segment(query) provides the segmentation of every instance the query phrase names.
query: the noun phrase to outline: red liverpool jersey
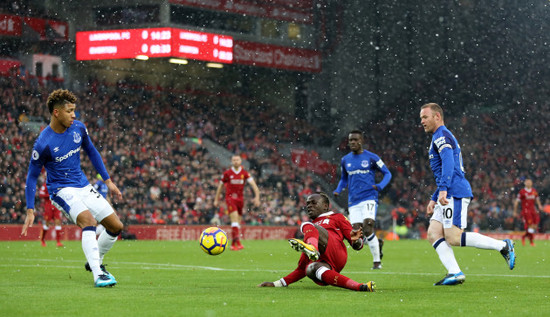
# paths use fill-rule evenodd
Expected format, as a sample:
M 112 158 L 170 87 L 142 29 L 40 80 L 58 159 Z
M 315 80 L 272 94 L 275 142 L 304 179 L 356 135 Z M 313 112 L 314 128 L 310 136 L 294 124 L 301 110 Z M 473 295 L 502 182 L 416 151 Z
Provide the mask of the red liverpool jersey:
M 342 214 L 332 212 L 328 212 L 321 215 L 314 220 L 313 223 L 326 229 L 328 233 L 328 240 L 327 247 L 324 253 L 321 254 L 319 261 L 329 264 L 334 271 L 339 272 L 344 268 L 347 261 L 347 249 L 343 241 L 345 238 L 351 245 L 351 236 L 352 226 L 348 219 Z M 311 261 L 302 253 L 299 260 L 297 268 L 292 272 L 283 278 L 287 285 L 295 282 L 305 277 L 306 275 L 306 268 Z M 321 285 L 326 285 L 322 282 L 315 282 Z
M 46 184 L 45 183 L 40 187 L 39 192 L 39 196 L 41 199 L 45 199 L 49 200 L 49 195 Z
M 226 195 L 226 199 L 230 198 L 236 200 L 243 200 L 243 193 L 245 184 L 250 177 L 249 173 L 241 167 L 239 170 L 234 170 L 236 169 L 231 168 L 225 171 L 222 176 L 222 181 L 225 185 Z
M 522 213 L 527 212 L 536 212 L 535 207 L 535 203 L 536 199 L 539 195 L 536 189 L 532 188 L 529 190 L 525 189 L 527 188 L 522 188 L 518 194 L 517 199 L 521 200 L 522 208 Z
M 351 236 L 352 226 L 350 222 L 343 214 L 331 212 L 326 213 L 322 214 L 313 221 L 313 223 L 320 226 L 324 228 L 331 234 L 336 234 L 343 248 L 346 249 L 343 240 L 346 239 L 351 245 Z

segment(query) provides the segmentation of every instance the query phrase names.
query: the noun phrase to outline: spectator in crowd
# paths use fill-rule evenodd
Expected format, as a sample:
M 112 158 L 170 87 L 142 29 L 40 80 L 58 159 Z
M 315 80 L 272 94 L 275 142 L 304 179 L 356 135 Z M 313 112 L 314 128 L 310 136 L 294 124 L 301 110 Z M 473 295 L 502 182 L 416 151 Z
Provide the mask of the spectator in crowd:
M 314 144 L 330 138 L 336 146 L 340 142 L 337 137 L 310 124 L 245 97 L 231 94 L 222 96 L 203 92 L 159 90 L 136 81 L 124 80 L 112 86 L 91 77 L 89 84 L 77 92 L 81 119 L 89 128 L 105 161 L 113 170 L 115 181 L 125 193 L 125 200 L 114 204 L 122 220 L 128 224 L 153 223 L 152 211 L 158 208 L 165 214 L 168 224 L 190 224 L 202 220 L 209 222 L 216 213 L 213 203 L 216 181 L 223 169 L 207 150 L 198 143 L 184 141 L 193 138 L 209 138 L 232 152 L 239 148 L 255 166 L 251 173 L 262 190 L 262 205 L 244 216 L 245 224 L 268 225 L 294 225 L 308 218 L 300 208 L 305 202 L 299 193 L 303 191 L 310 173 L 293 165 L 281 152 L 280 143 L 302 144 L 311 138 Z M 513 216 L 513 200 L 520 189 L 523 175 L 531 175 L 543 200 L 550 194 L 550 176 L 546 174 L 550 164 L 550 152 L 537 150 L 548 148 L 548 139 L 533 137 L 532 130 L 541 135 L 549 135 L 550 102 L 541 97 L 550 85 L 549 77 L 536 75 L 529 66 L 519 79 L 524 84 L 511 89 L 511 94 L 521 95 L 522 112 L 518 112 L 516 105 L 506 105 L 503 100 L 515 100 L 508 97 L 494 104 L 488 99 L 469 104 L 469 108 L 449 107 L 449 126 L 460 127 L 463 156 L 468 157 L 464 166 L 476 195 L 470 206 L 471 224 L 482 230 L 523 230 L 521 218 Z M 427 226 L 427 221 L 422 215 L 426 207 L 424 193 L 434 190 L 424 148 L 426 141 L 416 121 L 417 113 L 409 105 L 410 101 L 438 95 L 442 91 L 469 91 L 466 79 L 459 82 L 436 76 L 417 82 L 411 91 L 411 95 L 396 99 L 394 111 L 382 111 L 384 116 L 371 118 L 364 146 L 377 149 L 392 172 L 392 181 L 382 202 L 391 206 L 401 206 L 417 214 L 410 232 Z M 42 105 L 51 87 L 38 84 L 18 70 L 10 76 L 0 76 L 0 133 L 0 197 L 1 203 L 0 222 L 22 223 L 24 214 L 24 189 L 19 185 L 24 183 L 28 152 L 38 131 L 45 126 L 49 115 Z M 227 126 L 227 120 L 234 117 L 234 108 L 243 113 L 238 125 Z M 148 193 L 153 186 L 160 189 L 159 199 L 153 200 Z M 495 200 L 500 209 L 496 220 L 489 209 Z M 540 230 L 547 230 L 550 225 L 547 218 L 541 219 Z M 30 121 L 22 124 L 17 119 L 24 111 Z M 83 170 L 92 171 L 90 161 L 83 160 Z M 286 122 L 284 129 L 268 122 Z M 217 216 L 224 223 L 229 220 L 222 214 Z M 311 181 L 309 188 L 316 188 L 320 185 Z M 455 96 L 456 104 L 466 96 Z M 458 77 L 468 78 L 466 70 Z M 149 113 L 159 115 L 155 121 Z M 247 191 L 244 199 L 252 199 Z M 119 120 L 122 113 L 128 120 Z M 391 137 L 386 133 L 391 127 Z

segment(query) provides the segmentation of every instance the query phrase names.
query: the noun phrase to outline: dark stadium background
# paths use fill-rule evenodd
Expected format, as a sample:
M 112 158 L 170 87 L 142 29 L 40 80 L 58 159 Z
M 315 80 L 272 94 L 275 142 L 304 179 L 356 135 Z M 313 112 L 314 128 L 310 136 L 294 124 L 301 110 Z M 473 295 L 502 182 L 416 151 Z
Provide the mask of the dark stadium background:
M 476 197 L 470 207 L 469 229 L 507 231 L 522 230 L 521 219 L 512 215 L 512 203 L 526 176 L 532 178 L 547 212 L 550 204 L 548 123 L 550 118 L 549 9 L 548 1 L 502 1 L 484 4 L 477 1 L 407 1 L 267 0 L 61 1 L 3 1 L 0 7 L 0 223 L 21 224 L 25 213 L 24 187 L 31 145 L 40 129 L 50 121 L 44 102 L 51 89 L 67 88 L 77 93 L 79 119 L 85 122 L 116 184 L 123 190 L 125 200 L 114 204 L 125 224 L 228 224 L 227 215 L 212 205 L 219 174 L 228 166 L 230 153 L 240 153 L 263 193 L 261 208 L 250 208 L 244 219 L 247 225 L 295 226 L 308 217 L 302 211 L 306 194 L 319 190 L 331 193 L 337 184 L 340 157 L 345 154 L 347 133 L 356 127 L 365 131 L 368 149 L 380 155 L 394 175 L 381 198 L 379 228 L 391 231 L 393 223 L 408 228 L 404 236 L 419 237 L 425 228 L 424 208 L 434 187 L 426 156 L 429 138 L 419 126 L 419 107 L 426 102 L 437 102 L 445 108 L 446 124 L 458 135 L 464 156 L 465 167 Z M 76 60 L 75 34 L 82 31 L 168 27 L 231 36 L 235 44 L 253 53 L 264 49 L 288 54 L 286 63 L 266 65 L 265 55 L 256 61 L 242 59 L 213 69 L 204 61 L 188 59 L 185 65 L 169 63 L 169 57 L 141 59 Z M 549 213 L 543 212 L 539 230 L 546 233 L 550 228 Z M 86 157 L 82 162 L 92 184 L 96 175 Z M 332 202 L 335 209 L 345 212 L 346 195 Z

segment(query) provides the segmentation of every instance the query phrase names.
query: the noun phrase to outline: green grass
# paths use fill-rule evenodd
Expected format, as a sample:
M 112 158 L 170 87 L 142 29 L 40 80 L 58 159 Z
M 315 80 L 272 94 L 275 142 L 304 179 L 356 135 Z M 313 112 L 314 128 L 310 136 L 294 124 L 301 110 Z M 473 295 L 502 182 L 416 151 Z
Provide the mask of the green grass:
M 255 286 L 264 281 L 274 281 L 295 269 L 299 254 L 291 249 L 286 241 L 244 241 L 245 249 L 238 252 L 227 251 L 217 257 L 204 254 L 195 241 L 118 241 L 105 260 L 108 270 L 115 275 L 119 284 L 113 288 L 104 289 L 94 288 L 91 275 L 83 269 L 85 261 L 79 242 L 65 242 L 65 248 L 55 248 L 53 241 L 44 249 L 39 242 L 0 242 L 0 276 L 3 280 L 0 285 L 0 316 L 288 316 L 368 316 L 372 315 L 389 316 L 481 316 L 547 316 L 550 309 L 550 241 L 538 241 L 536 248 L 516 245 L 518 257 L 516 270 L 509 271 L 499 252 L 466 248 L 455 248 L 455 254 L 467 279 L 464 285 L 448 287 L 431 285 L 444 276 L 445 272 L 433 249 L 427 241 L 385 241 L 383 270 L 371 271 L 371 254 L 366 250 L 349 252 L 348 264 L 342 273 L 358 281 L 374 280 L 378 285 L 377 293 L 360 293 L 334 287 L 319 287 L 307 278 L 286 288 L 259 288 Z

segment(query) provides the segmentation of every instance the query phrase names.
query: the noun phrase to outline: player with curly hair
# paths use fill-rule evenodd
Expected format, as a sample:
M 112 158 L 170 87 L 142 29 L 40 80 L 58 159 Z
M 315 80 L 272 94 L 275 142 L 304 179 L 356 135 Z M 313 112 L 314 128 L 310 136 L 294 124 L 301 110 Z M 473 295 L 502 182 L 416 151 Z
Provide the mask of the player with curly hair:
M 106 169 L 99 152 L 94 146 L 84 124 L 76 120 L 75 109 L 76 96 L 68 90 L 59 89 L 52 92 L 47 98 L 47 106 L 51 116 L 50 124 L 40 133 L 33 146 L 26 183 L 26 195 L 27 215 L 20 235 L 26 236 L 28 228 L 33 225 L 35 197 L 38 177 L 43 167 L 48 171 L 46 183 L 53 204 L 64 213 L 66 217 L 82 228 L 82 247 L 87 261 L 85 268 L 93 272 L 93 279 L 96 287 L 107 287 L 114 286 L 117 282 L 112 274 L 106 271 L 102 263 L 104 255 L 111 249 L 123 228 L 123 224 L 108 201 L 92 187 L 81 168 L 80 154 L 81 150 L 85 151 L 97 172 L 101 175 L 112 194 L 119 199 L 123 198 L 121 192 L 112 181 Z M 99 222 L 107 229 L 96 239 L 96 227 Z

